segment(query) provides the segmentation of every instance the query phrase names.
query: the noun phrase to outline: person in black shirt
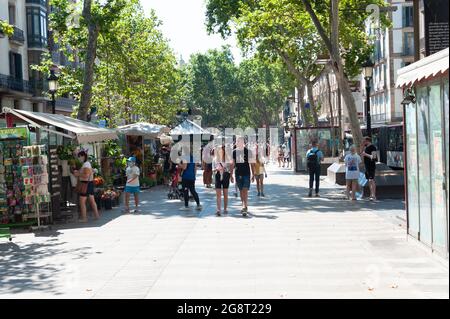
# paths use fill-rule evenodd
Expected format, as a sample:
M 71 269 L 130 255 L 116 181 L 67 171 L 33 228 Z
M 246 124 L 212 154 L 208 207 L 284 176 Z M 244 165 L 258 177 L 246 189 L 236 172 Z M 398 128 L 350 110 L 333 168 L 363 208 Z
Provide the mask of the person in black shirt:
M 376 186 L 375 182 L 376 160 L 377 159 L 376 154 L 377 148 L 373 145 L 371 137 L 365 137 L 363 141 L 363 146 L 364 150 L 361 154 L 361 156 L 364 160 L 365 168 L 365 175 L 368 181 L 370 190 L 370 200 L 373 201 L 376 199 Z
M 250 188 L 250 184 L 255 180 L 254 174 L 255 170 L 255 164 L 249 161 L 252 157 L 252 153 L 245 145 L 244 139 L 241 137 L 239 137 L 236 142 L 236 148 L 233 152 L 233 159 L 231 167 L 231 172 L 235 168 L 236 179 L 236 183 L 240 191 L 240 195 L 242 203 L 242 208 L 241 212 L 243 216 L 247 216 L 248 210 L 248 192 Z

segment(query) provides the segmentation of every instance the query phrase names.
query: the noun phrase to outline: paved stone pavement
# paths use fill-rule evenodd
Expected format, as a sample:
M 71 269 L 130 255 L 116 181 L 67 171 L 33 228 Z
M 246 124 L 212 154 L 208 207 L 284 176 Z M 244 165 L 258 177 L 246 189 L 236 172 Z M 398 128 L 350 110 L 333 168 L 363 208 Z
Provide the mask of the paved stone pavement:
M 204 208 L 202 212 L 180 212 L 181 201 L 167 201 L 167 189 L 161 187 L 142 193 L 142 214 L 121 215 L 119 209 L 104 212 L 100 221 L 86 225 L 68 224 L 46 232 L 17 234 L 12 243 L 0 239 L 0 298 L 449 298 L 449 275 L 448 262 L 431 255 L 413 240 L 406 237 L 404 203 L 397 201 L 370 202 L 360 201 L 354 203 L 343 200 L 343 191 L 323 180 L 322 198 L 306 198 L 307 176 L 294 174 L 290 171 L 272 167 L 267 180 L 266 199 L 257 198 L 252 184 L 250 215 L 247 219 L 239 215 L 239 200 L 232 197 L 230 213 L 227 217 L 216 217 L 214 191 L 198 186 Z

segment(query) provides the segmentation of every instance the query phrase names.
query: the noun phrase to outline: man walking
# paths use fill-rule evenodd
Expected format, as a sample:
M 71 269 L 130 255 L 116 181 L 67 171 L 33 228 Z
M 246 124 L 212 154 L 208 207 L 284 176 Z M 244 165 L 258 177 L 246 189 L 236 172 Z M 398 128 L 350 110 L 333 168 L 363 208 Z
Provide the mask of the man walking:
M 376 201 L 376 187 L 375 180 L 376 162 L 377 158 L 376 153 L 377 149 L 372 143 L 371 137 L 364 137 L 362 148 L 365 150 L 360 154 L 364 158 L 365 170 L 365 175 L 368 181 L 370 192 L 370 201 Z
M 236 143 L 236 148 L 233 152 L 233 158 L 232 162 L 231 171 L 235 168 L 236 181 L 236 185 L 238 186 L 242 203 L 242 208 L 241 212 L 244 217 L 247 216 L 248 210 L 248 192 L 250 188 L 250 184 L 254 181 L 255 165 L 254 163 L 250 163 L 249 160 L 251 157 L 251 152 L 245 145 L 243 137 L 238 137 Z M 231 176 L 231 180 L 234 178 Z
M 320 164 L 324 159 L 323 153 L 319 150 L 318 146 L 317 141 L 312 141 L 311 145 L 311 149 L 307 152 L 306 156 L 307 160 L 307 166 L 309 174 L 309 190 L 308 197 L 312 197 L 313 188 L 315 179 L 315 197 L 319 197 L 320 176 L 321 170 Z

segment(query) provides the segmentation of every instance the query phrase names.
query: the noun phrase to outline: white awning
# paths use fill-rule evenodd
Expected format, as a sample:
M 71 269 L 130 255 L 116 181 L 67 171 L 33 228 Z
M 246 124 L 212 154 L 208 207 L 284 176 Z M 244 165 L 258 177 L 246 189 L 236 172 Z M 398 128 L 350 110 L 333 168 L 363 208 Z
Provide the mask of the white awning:
M 100 142 L 113 139 L 118 139 L 117 133 L 113 130 L 99 127 L 87 122 L 58 114 L 43 113 L 12 109 L 4 107 L 3 110 L 4 113 L 10 113 L 23 120 L 29 123 L 30 126 L 34 127 L 77 140 L 80 143 L 89 143 Z M 49 125 L 63 129 L 69 132 L 69 134 L 67 134 L 46 128 L 45 125 Z
M 185 120 L 179 125 L 170 131 L 170 135 L 199 135 L 203 134 L 208 135 L 213 135 L 195 123 L 189 120 Z
M 119 132 L 126 135 L 143 136 L 153 138 L 157 138 L 163 133 L 170 131 L 166 126 L 162 125 L 155 124 L 143 122 L 138 122 L 140 123 L 136 123 L 118 127 L 117 130 Z
M 409 87 L 420 81 L 429 79 L 434 77 L 440 74 L 443 74 L 449 70 L 449 48 L 447 48 L 423 59 L 418 61 L 398 70 L 398 77 L 396 83 L 397 88 Z

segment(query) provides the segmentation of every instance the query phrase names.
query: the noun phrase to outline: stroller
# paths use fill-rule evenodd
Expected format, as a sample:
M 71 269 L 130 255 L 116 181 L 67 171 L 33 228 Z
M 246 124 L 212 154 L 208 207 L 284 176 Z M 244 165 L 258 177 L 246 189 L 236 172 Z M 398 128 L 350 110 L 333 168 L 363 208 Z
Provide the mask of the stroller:
M 172 200 L 173 199 L 177 199 L 184 200 L 184 197 L 182 189 L 180 174 L 181 176 L 181 169 L 177 166 L 175 171 L 172 175 L 170 185 L 168 196 L 168 199 Z

